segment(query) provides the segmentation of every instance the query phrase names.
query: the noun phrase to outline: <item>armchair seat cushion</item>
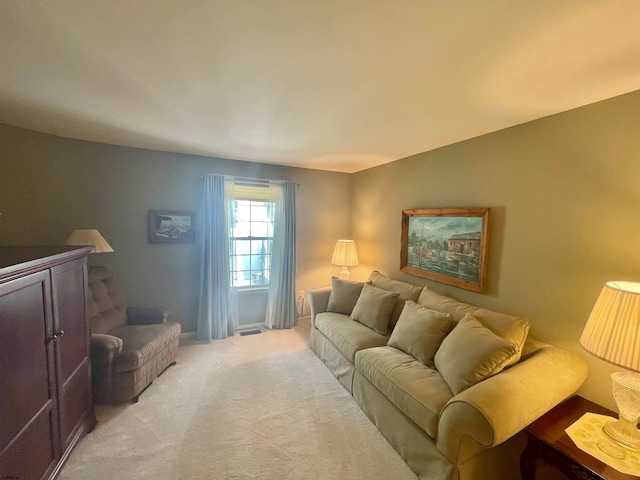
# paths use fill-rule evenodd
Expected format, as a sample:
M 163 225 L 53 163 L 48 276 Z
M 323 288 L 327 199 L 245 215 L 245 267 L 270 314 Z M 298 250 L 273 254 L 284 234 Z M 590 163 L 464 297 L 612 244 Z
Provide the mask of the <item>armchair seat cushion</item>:
M 174 321 L 162 324 L 146 325 L 127 325 L 119 327 L 109 332 L 109 334 L 121 339 L 123 344 L 121 352 L 114 357 L 114 371 L 119 372 L 125 372 L 135 370 L 141 367 L 159 353 L 164 351 L 177 341 L 180 335 L 181 331 L 180 325 Z
M 324 312 L 317 315 L 315 321 L 315 327 L 324 334 L 352 364 L 355 363 L 355 356 L 357 351 L 362 349 L 379 346 L 386 345 L 390 335 L 382 335 L 362 324 L 353 320 L 348 316 L 343 314 L 331 312 Z
M 356 355 L 355 365 L 357 370 L 400 410 L 412 420 L 428 435 L 432 438 L 436 438 L 439 414 L 453 395 L 446 382 L 437 370 L 426 366 L 408 354 L 390 346 L 385 346 L 359 351 Z

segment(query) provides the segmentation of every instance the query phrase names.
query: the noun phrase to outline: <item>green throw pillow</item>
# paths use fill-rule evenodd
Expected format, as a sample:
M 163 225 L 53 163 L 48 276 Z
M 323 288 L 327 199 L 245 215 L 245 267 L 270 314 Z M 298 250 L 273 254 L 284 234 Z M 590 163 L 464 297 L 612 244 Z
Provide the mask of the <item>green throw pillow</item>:
M 518 352 L 514 344 L 500 337 L 487 328 L 475 317 L 468 315 L 462 319 L 443 341 L 436 353 L 434 359 L 435 366 L 449 386 L 455 395 L 487 378 L 500 372 Z
M 453 323 L 451 315 L 426 308 L 419 305 L 413 301 L 406 301 L 405 306 L 391 335 L 388 345 L 403 351 L 430 368 L 434 366 L 433 359 L 444 338 L 449 332 Z
M 407 300 L 417 301 L 423 288 L 401 281 L 390 278 L 376 270 L 371 272 L 368 281 L 374 286 L 390 292 L 394 292 L 400 294 L 390 316 L 390 327 L 393 328 L 399 318 Z
M 391 313 L 400 294 L 386 291 L 368 284 L 365 284 L 353 310 L 350 318 L 372 329 L 383 336 L 387 333 Z
M 434 310 L 451 314 L 454 321 L 460 321 L 464 316 L 470 315 L 477 319 L 486 327 L 500 337 L 514 344 L 516 348 L 517 352 L 510 360 L 509 365 L 513 365 L 519 361 L 528 333 L 531 323 L 529 319 L 496 312 L 463 303 L 424 287 L 424 288 L 417 301 L 418 304 Z
M 332 277 L 332 289 L 329 298 L 327 308 L 328 312 L 340 313 L 348 315 L 351 314 L 364 286 L 364 282 L 360 282 L 348 281 Z

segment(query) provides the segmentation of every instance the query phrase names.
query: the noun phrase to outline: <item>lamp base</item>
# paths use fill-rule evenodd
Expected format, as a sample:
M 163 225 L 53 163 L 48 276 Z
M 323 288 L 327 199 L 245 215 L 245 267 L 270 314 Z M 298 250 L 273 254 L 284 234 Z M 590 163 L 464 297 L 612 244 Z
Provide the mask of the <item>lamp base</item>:
M 621 448 L 618 444 L 611 441 L 607 438 L 603 437 L 604 438 L 597 441 L 597 447 L 603 452 L 609 456 L 615 459 L 619 460 L 623 460 L 626 456 L 626 448 Z M 604 432 L 604 426 L 603 429 Z
M 349 271 L 347 266 L 343 266 L 343 268 L 339 274 L 339 278 L 343 280 L 350 280 L 351 273 Z
M 640 374 L 629 372 L 616 372 L 611 375 L 613 395 L 619 410 L 619 420 L 609 422 L 603 426 L 604 433 L 618 444 L 633 451 L 640 452 L 640 431 L 637 427 L 638 420 L 640 417 Z
M 635 425 L 620 419 L 616 421 L 607 422 L 602 428 L 605 434 L 619 445 L 636 452 L 640 452 L 640 433 Z

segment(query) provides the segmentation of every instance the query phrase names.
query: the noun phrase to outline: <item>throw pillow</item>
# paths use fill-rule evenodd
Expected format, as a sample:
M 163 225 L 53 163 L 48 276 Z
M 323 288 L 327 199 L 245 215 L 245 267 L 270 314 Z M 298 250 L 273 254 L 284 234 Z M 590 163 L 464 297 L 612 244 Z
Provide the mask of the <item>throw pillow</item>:
M 407 300 L 418 301 L 418 298 L 423 288 L 402 281 L 393 279 L 383 274 L 376 270 L 373 270 L 369 277 L 369 282 L 376 287 L 392 292 L 398 293 L 399 295 L 390 318 L 390 327 L 393 328 L 399 318 Z
M 430 368 L 434 366 L 433 359 L 444 338 L 449 332 L 453 323 L 451 315 L 435 311 L 419 305 L 413 301 L 406 301 L 404 308 L 388 342 L 388 345 L 403 351 Z
M 435 355 L 434 360 L 435 366 L 449 386 L 455 395 L 487 378 L 500 372 L 517 352 L 515 345 L 495 334 L 474 317 L 468 315 L 460 320 L 458 324 L 443 341 Z
M 516 354 L 508 361 L 507 366 L 514 365 L 520 360 L 532 321 L 528 318 L 516 317 L 492 311 L 482 308 L 478 308 L 472 315 L 493 332 L 505 340 L 512 343 L 516 349 Z
M 332 290 L 331 290 L 327 306 L 327 311 L 329 312 L 340 313 L 350 315 L 361 293 L 364 283 L 360 282 L 348 281 L 332 277 Z
M 368 284 L 365 284 L 353 310 L 350 318 L 372 329 L 376 332 L 382 335 L 386 334 L 388 330 L 390 315 L 400 294 L 386 291 Z
M 514 344 L 517 350 L 516 355 L 510 360 L 509 365 L 513 365 L 519 361 L 529 330 L 531 323 L 529 319 L 496 312 L 464 303 L 424 287 L 424 288 L 418 300 L 418 304 L 434 310 L 451 314 L 455 322 L 458 321 L 469 314 L 479 320 L 483 325 L 502 338 Z

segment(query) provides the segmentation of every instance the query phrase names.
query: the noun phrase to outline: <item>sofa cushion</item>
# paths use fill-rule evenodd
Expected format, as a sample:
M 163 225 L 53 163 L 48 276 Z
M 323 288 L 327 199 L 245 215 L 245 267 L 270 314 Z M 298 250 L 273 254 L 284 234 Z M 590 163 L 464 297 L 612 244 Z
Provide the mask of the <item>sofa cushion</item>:
M 352 319 L 372 329 L 381 335 L 385 335 L 389 328 L 390 315 L 395 305 L 399 294 L 387 291 L 368 284 L 365 284 L 351 315 Z
M 110 331 L 109 334 L 122 339 L 123 344 L 121 352 L 116 355 L 114 359 L 114 371 L 119 372 L 124 372 L 138 369 L 160 352 L 164 351 L 173 342 L 179 337 L 181 330 L 180 324 L 176 322 L 167 322 L 169 323 L 150 325 L 129 325 L 120 327 Z
M 327 306 L 327 311 L 349 315 L 352 313 L 353 309 L 357 302 L 365 282 L 356 282 L 339 279 L 335 277 L 332 277 L 332 287 Z
M 451 329 L 453 322 L 451 315 L 423 307 L 414 302 L 409 300 L 406 304 L 394 329 L 389 340 L 388 345 L 403 351 L 427 366 L 434 367 L 433 358 L 443 340 Z
M 434 362 L 437 369 L 455 394 L 459 393 L 487 378 L 502 371 L 516 353 L 515 345 L 495 334 L 474 317 L 467 314 L 456 326 L 453 330 L 443 341 L 435 355 Z
M 445 405 L 453 396 L 449 387 L 438 371 L 426 366 L 409 355 L 399 350 L 389 346 L 360 350 L 356 355 L 356 369 L 384 395 L 401 411 L 410 418 L 431 437 L 435 439 L 439 414 Z
M 438 293 L 425 287 L 419 297 L 418 304 L 434 310 L 450 314 L 456 322 L 460 321 L 466 314 L 472 315 L 491 331 L 514 345 L 516 349 L 516 354 L 510 358 L 508 365 L 513 365 L 519 361 L 529 330 L 531 323 L 529 319 L 513 316 L 484 309 L 460 302 L 452 298 Z
M 399 318 L 407 300 L 417 301 L 422 290 L 422 288 L 405 282 L 393 279 L 377 271 L 373 271 L 370 275 L 368 280 L 373 285 L 384 290 L 398 293 L 399 295 L 391 315 L 389 325 L 390 329 L 393 329 Z
M 389 335 L 381 335 L 369 328 L 357 322 L 351 320 L 349 316 L 331 312 L 321 312 L 316 317 L 315 324 L 316 328 L 330 340 L 351 363 L 355 363 L 355 355 L 358 350 L 377 346 L 386 345 Z

